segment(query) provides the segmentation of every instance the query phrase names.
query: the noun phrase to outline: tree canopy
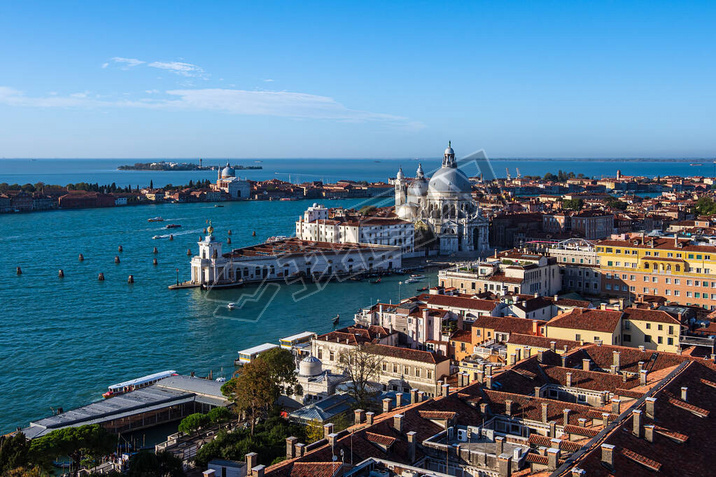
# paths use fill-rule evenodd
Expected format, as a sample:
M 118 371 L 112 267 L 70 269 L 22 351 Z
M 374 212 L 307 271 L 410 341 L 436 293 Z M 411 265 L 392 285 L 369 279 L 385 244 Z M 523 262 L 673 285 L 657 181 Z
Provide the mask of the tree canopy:
M 96 464 L 100 458 L 114 451 L 117 441 L 117 436 L 110 433 L 98 424 L 78 427 L 72 427 L 55 430 L 44 436 L 33 440 L 30 446 L 30 454 L 33 460 L 37 462 L 44 468 L 49 468 L 53 460 L 59 457 L 68 456 L 73 462 L 74 474 L 76 475 L 82 463 Z
M 698 215 L 711 215 L 716 214 L 716 202 L 712 198 L 708 197 L 702 197 L 697 200 L 695 205 L 694 210 Z
M 293 389 L 297 383 L 296 372 L 296 364 L 293 354 L 288 350 L 281 348 L 274 348 L 262 353 L 258 358 L 266 363 L 268 367 L 270 377 L 279 387 L 280 392 L 288 395 L 292 394 Z
M 378 355 L 371 353 L 368 345 L 355 347 L 341 356 L 340 359 L 344 366 L 344 371 L 349 377 L 352 382 L 348 392 L 356 401 L 358 406 L 365 407 L 370 406 L 375 393 L 371 387 L 370 382 L 376 380 L 380 373 L 382 358 Z
M 239 375 L 226 382 L 221 389 L 222 393 L 235 403 L 237 411 L 244 414 L 250 423 L 252 436 L 254 432 L 256 420 L 263 416 L 280 395 L 280 389 L 278 384 L 272 377 L 272 367 L 264 360 L 259 357 L 253 361 L 244 365 L 240 371 Z
M 167 452 L 160 452 L 156 454 L 145 450 L 139 452 L 131 457 L 129 463 L 129 468 L 127 474 L 128 477 L 184 477 L 185 473 L 183 469 L 183 464 L 181 459 Z
M 208 415 L 200 413 L 194 413 L 185 417 L 180 423 L 177 430 L 186 434 L 190 434 L 194 433 L 200 429 L 200 428 L 205 427 L 211 423 L 211 419 Z
M 4 475 L 14 469 L 25 467 L 29 464 L 29 456 L 30 444 L 23 433 L 19 432 L 13 436 L 0 436 L 0 475 Z

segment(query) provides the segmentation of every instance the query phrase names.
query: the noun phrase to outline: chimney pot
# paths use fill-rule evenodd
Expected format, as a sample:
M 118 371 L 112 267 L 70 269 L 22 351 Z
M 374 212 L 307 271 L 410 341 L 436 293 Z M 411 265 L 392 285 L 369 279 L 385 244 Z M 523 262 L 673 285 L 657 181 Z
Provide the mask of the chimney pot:
M 541 404 L 542 412 L 542 420 L 543 424 L 548 422 L 548 418 L 549 404 L 544 402 Z
M 585 371 L 589 371 L 590 369 L 590 359 L 586 359 L 586 358 L 582 360 L 582 369 Z
M 621 413 L 620 410 L 621 400 L 619 399 L 613 399 L 612 402 L 612 413 L 618 415 Z
M 356 409 L 354 412 L 354 423 L 355 425 L 359 425 L 363 423 L 365 418 L 365 411 L 362 409 Z
M 645 386 L 647 383 L 647 376 L 648 374 L 647 370 L 643 369 L 639 372 L 640 376 L 640 385 Z
M 329 435 L 333 433 L 333 429 L 334 427 L 332 423 L 328 423 L 323 426 L 324 430 L 324 438 L 328 438 Z
M 298 438 L 294 436 L 289 436 L 291 437 L 286 438 L 286 459 L 292 459 L 296 457 L 295 452 L 295 446 L 298 441 Z
M 548 470 L 555 471 L 557 468 L 560 454 L 560 450 L 553 448 L 547 449 L 548 463 Z
M 644 428 L 644 436 L 645 440 L 651 443 L 655 442 L 654 441 L 654 434 L 655 426 L 653 425 L 645 425 Z
M 506 415 L 511 416 L 512 414 L 512 400 L 505 400 Z
M 606 465 L 612 469 L 614 465 L 613 457 L 614 447 L 616 446 L 604 443 L 606 444 L 601 444 L 602 456 L 601 461 Z
M 371 411 L 367 412 L 366 413 L 366 423 L 369 425 L 373 425 L 374 417 L 375 413 Z
M 391 411 L 392 401 L 390 398 L 385 398 L 382 400 L 383 406 L 383 412 L 386 413 Z
M 402 392 L 398 392 L 397 394 L 396 392 L 396 408 L 402 407 L 403 403 L 402 405 L 403 396 Z
M 568 387 L 572 387 L 572 374 L 571 372 L 567 372 L 566 375 L 566 386 Z
M 569 423 L 569 415 L 571 411 L 570 409 L 566 408 L 563 411 L 563 426 L 567 426 Z
M 264 475 L 265 470 L 265 466 L 263 465 L 259 465 L 252 468 L 252 476 L 255 477 L 263 477 Z
M 652 419 L 655 419 L 655 408 L 656 398 L 652 397 L 647 397 L 645 400 L 645 405 L 646 415 Z
M 257 458 L 258 460 L 258 454 L 254 452 L 250 452 L 250 453 L 245 454 L 245 460 L 247 469 L 251 469 L 252 470 L 258 463 Z
M 686 402 L 688 402 L 688 398 L 687 400 L 688 394 L 688 387 L 681 387 L 681 399 Z
M 398 414 L 394 416 L 393 421 L 393 426 L 396 431 L 400 433 L 401 433 L 403 432 L 403 428 L 404 414 Z
M 642 427 L 642 410 L 634 410 L 632 415 L 633 417 L 633 434 L 637 437 L 641 437 Z

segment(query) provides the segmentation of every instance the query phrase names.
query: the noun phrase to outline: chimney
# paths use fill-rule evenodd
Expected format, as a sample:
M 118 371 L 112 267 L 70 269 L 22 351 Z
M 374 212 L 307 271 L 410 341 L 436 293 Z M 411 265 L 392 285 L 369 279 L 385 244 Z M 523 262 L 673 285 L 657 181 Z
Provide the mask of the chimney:
M 552 352 L 556 352 L 556 341 L 550 341 L 550 349 Z
M 544 402 L 541 404 L 542 410 L 542 421 L 543 423 L 547 423 L 548 422 L 548 418 L 549 404 Z
M 620 352 L 618 351 L 613 351 L 613 366 L 617 367 L 616 368 L 616 371 L 619 372 L 620 370 Z
M 614 465 L 613 456 L 615 446 L 606 443 L 601 445 L 602 453 L 601 457 L 601 462 L 608 467 L 613 469 Z
M 426 396 L 424 391 L 419 391 L 418 394 L 418 402 L 422 402 L 426 400 Z
M 610 415 L 609 413 L 605 412 L 603 412 L 602 415 L 603 426 L 606 427 L 609 425 L 610 421 L 609 419 Z
M 215 477 L 216 473 L 214 469 L 209 469 L 207 470 L 202 472 L 202 477 Z
M 286 439 L 286 458 L 287 460 L 292 459 L 296 457 L 295 452 L 295 444 L 297 443 L 298 439 L 297 437 L 291 436 L 287 438 Z
M 578 423 L 579 427 L 586 427 L 587 418 L 578 418 Z
M 638 364 L 638 371 L 641 372 L 639 371 L 643 370 L 644 365 L 644 361 L 639 361 Z
M 375 413 L 371 411 L 367 411 L 365 415 L 366 415 L 366 423 L 369 425 L 373 425 L 374 417 Z
M 488 375 L 485 379 L 485 384 L 488 389 L 492 389 L 492 379 L 493 379 L 491 375 Z
M 610 368 L 610 374 L 618 374 L 618 367 L 615 365 L 611 365 Z
M 585 477 L 586 475 L 586 471 L 583 469 L 575 467 L 573 467 L 571 471 L 571 477 Z
M 392 401 L 390 398 L 384 398 L 382 401 L 383 406 L 382 409 L 384 413 L 390 412 L 391 411 Z
M 559 449 L 560 447 L 561 439 L 557 438 L 551 438 L 550 441 L 550 448 L 552 448 Z
M 295 456 L 296 458 L 303 457 L 305 453 L 305 444 L 301 443 L 297 443 L 295 447 Z
M 640 385 L 645 386 L 647 383 L 647 379 L 648 371 L 643 369 L 642 369 L 639 374 L 640 374 Z
M 567 357 L 565 356 L 566 352 L 566 349 L 565 352 L 561 357 L 561 366 L 563 367 L 567 367 L 566 364 Z
M 327 437 L 327 439 L 331 447 L 333 448 L 335 445 L 338 434 L 336 433 L 330 433 Z
M 583 359 L 582 362 L 582 369 L 585 371 L 589 371 L 590 369 L 590 359 Z
M 328 423 L 323 426 L 324 430 L 324 438 L 328 438 L 329 435 L 333 433 L 333 429 L 334 427 L 332 423 Z
M 688 387 L 681 387 L 681 400 L 688 402 L 687 397 Z
M 506 454 L 502 454 L 497 456 L 498 469 L 498 473 L 499 477 L 511 477 L 511 464 L 512 456 Z
M 515 365 L 517 360 L 516 358 L 516 354 L 514 353 L 513 353 L 509 355 L 509 361 L 508 365 L 513 366 L 511 365 Z
M 252 470 L 258 463 L 257 458 L 258 460 L 258 454 L 254 452 L 252 452 L 245 454 L 245 456 L 246 468 Z
M 264 475 L 265 470 L 265 466 L 263 465 L 259 465 L 252 468 L 252 476 L 255 477 L 263 477 Z
M 560 449 L 552 448 L 547 449 L 548 463 L 548 470 L 552 471 L 557 470 L 560 453 Z
M 441 396 L 443 381 L 442 380 L 438 380 L 437 382 L 436 389 L 436 394 L 435 392 L 436 397 L 439 396 Z
M 450 392 L 450 385 L 446 383 L 442 385 L 443 391 L 443 396 L 448 396 Z
M 355 425 L 359 425 L 363 423 L 365 418 L 365 411 L 362 409 L 356 409 L 354 412 L 354 423 Z
M 537 359 L 539 363 L 543 363 L 544 359 L 544 352 L 545 351 L 539 350 L 537 355 Z
M 571 372 L 567 372 L 566 375 L 566 387 L 572 387 L 572 374 Z
M 645 405 L 646 415 L 652 419 L 655 419 L 655 408 L 656 398 L 651 397 L 647 397 L 645 400 Z
M 505 412 L 507 416 L 512 416 L 512 400 L 505 400 Z
M 535 386 L 534 391 L 534 396 L 538 398 L 540 397 L 540 393 L 541 387 L 537 386 Z
M 524 350 L 525 350 L 524 354 L 524 358 L 528 358 L 531 357 L 531 353 L 532 349 L 529 347 L 525 347 Z
M 409 450 L 409 461 L 411 465 L 415 462 L 416 458 L 416 449 L 417 445 L 416 438 L 416 431 L 411 431 L 406 434 L 407 436 L 409 447 L 408 452 Z
M 413 387 L 410 391 L 410 396 L 411 404 L 416 404 L 414 403 L 419 402 L 418 399 L 418 389 L 414 388 Z
M 504 444 L 505 438 L 502 436 L 495 436 L 494 440 L 495 442 L 496 453 L 498 456 L 503 453 L 504 449 Z
M 403 431 L 403 428 L 404 414 L 396 414 L 398 415 L 394 415 L 393 422 L 393 426 L 396 431 L 400 433 L 404 432 Z
M 396 392 L 396 408 L 402 407 L 402 400 L 403 396 L 402 392 L 398 392 L 397 394 Z
M 515 361 L 517 362 L 521 360 L 522 358 L 522 349 L 520 348 L 516 348 L 515 353 Z M 527 353 L 527 348 L 525 348 L 525 352 Z
M 571 411 L 570 409 L 566 408 L 563 411 L 563 426 L 567 426 L 569 423 L 569 415 Z
M 641 438 L 642 415 L 642 411 L 640 410 L 634 410 L 632 415 L 633 417 L 633 434 L 637 437 Z
M 483 383 L 484 381 L 484 371 L 480 370 L 478 370 L 476 374 L 477 374 L 477 380 L 479 383 Z
M 488 410 L 488 404 L 483 402 L 484 403 L 480 403 L 480 411 L 483 418 L 483 419 L 487 416 Z
M 655 427 L 652 423 L 652 425 L 645 425 L 644 428 L 644 436 L 645 440 L 651 443 L 655 442 L 654 441 L 654 433 Z
M 621 413 L 620 410 L 621 399 L 613 399 L 611 409 L 612 407 L 612 413 L 618 415 Z

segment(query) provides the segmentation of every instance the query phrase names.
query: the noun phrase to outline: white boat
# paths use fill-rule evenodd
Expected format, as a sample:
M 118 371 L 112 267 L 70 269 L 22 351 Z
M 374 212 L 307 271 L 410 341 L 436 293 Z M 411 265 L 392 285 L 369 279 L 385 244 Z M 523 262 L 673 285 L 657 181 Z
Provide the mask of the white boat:
M 425 279 L 425 276 L 423 275 L 418 274 L 414 274 L 409 277 L 412 279 L 417 280 L 421 280 Z
M 148 222 L 162 222 L 165 220 L 161 217 L 157 216 L 157 217 L 150 218 L 149 217 Z
M 163 238 L 159 235 L 156 235 L 151 238 L 155 240 L 157 239 L 159 239 Z
M 415 283 L 420 282 L 421 279 L 413 278 L 411 277 L 406 280 L 405 283 Z
M 108 391 L 103 394 L 103 398 L 109 398 L 114 396 L 146 387 L 156 383 L 160 380 L 178 374 L 173 370 L 170 370 L 152 374 L 131 380 L 112 385 L 108 387 Z
M 229 310 L 233 310 L 237 307 L 236 303 L 231 302 L 229 303 L 228 303 L 227 307 Z

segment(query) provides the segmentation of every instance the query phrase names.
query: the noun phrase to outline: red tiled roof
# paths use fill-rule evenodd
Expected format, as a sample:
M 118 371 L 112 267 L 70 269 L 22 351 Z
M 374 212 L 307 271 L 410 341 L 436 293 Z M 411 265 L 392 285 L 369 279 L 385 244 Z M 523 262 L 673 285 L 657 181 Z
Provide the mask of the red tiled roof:
M 624 318 L 632 320 L 656 322 L 675 324 L 681 324 L 678 320 L 668 313 L 662 310 L 645 309 L 635 308 L 628 308 L 624 310 Z
M 540 326 L 544 325 L 546 322 L 539 320 L 535 320 L 524 318 L 510 317 L 479 316 L 473 323 L 473 328 L 483 328 L 492 329 L 499 332 L 517 333 L 526 334 L 532 334 L 535 325 Z
M 613 333 L 619 324 L 623 312 L 618 311 L 585 309 L 587 310 L 575 309 L 565 313 L 561 314 L 548 322 L 546 326 L 550 327 Z
M 526 457 L 526 461 L 530 463 L 534 463 L 544 465 L 548 465 L 548 458 L 546 455 L 542 455 L 531 452 L 532 453 L 528 453 Z
M 454 333 L 450 340 L 455 341 L 462 342 L 471 343 L 471 338 L 472 336 L 471 331 L 467 330 L 461 330 Z
M 368 441 L 388 447 L 395 443 L 396 439 L 392 437 L 365 431 L 365 436 Z
M 495 301 L 474 298 L 460 297 L 444 295 L 423 295 L 427 298 L 425 300 L 430 306 L 441 307 L 446 307 L 477 310 L 491 312 L 497 306 Z
M 338 477 L 343 475 L 343 465 L 337 462 L 295 462 L 292 467 L 289 477 Z
M 446 411 L 433 411 L 421 410 L 417 412 L 421 418 L 433 420 L 448 420 L 452 419 L 456 416 L 456 412 Z
M 434 364 L 442 362 L 449 359 L 448 357 L 439 355 L 431 352 L 407 348 L 386 345 L 378 344 L 371 344 L 366 349 L 368 352 L 379 355 L 408 360 Z
M 662 464 L 637 453 L 628 449 L 624 448 L 621 452 L 624 456 L 638 463 L 643 465 L 652 470 L 657 472 L 661 469 Z

